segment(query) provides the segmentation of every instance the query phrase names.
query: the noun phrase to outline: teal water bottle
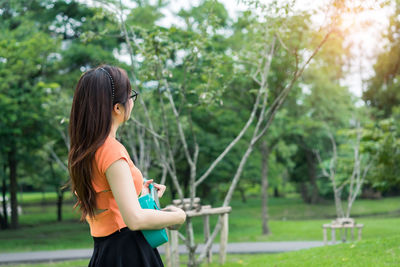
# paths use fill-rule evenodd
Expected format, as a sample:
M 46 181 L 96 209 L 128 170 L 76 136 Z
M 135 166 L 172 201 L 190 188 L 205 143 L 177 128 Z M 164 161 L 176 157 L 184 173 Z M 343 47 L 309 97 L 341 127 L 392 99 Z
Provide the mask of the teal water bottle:
M 161 229 L 157 230 L 142 230 L 142 232 L 144 236 L 147 241 L 151 246 L 151 247 L 155 248 L 167 242 L 168 242 L 168 237 L 165 229 Z M 157 192 L 154 187 L 153 184 L 149 184 L 149 189 L 150 193 L 139 198 L 139 202 L 142 208 L 145 209 L 154 209 L 159 210 L 159 203 L 158 196 Z

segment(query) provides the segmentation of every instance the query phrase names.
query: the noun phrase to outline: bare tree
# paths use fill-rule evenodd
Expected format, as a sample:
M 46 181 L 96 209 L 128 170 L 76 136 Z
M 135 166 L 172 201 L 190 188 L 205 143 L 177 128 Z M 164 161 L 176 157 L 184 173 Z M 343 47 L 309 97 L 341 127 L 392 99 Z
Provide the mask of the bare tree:
M 333 191 L 337 216 L 339 218 L 349 218 L 351 213 L 351 209 L 357 197 L 361 191 L 363 185 L 366 177 L 377 155 L 368 156 L 360 153 L 360 142 L 362 135 L 362 130 L 359 123 L 357 123 L 356 132 L 356 139 L 353 146 L 354 158 L 352 175 L 348 178 L 340 181 L 336 178 L 337 174 L 338 157 L 336 141 L 332 133 L 328 132 L 329 137 L 332 147 L 332 155 L 329 161 L 329 168 L 322 167 L 323 163 L 320 154 L 316 149 L 314 152 L 321 166 L 323 176 L 328 177 L 331 182 Z M 348 194 L 346 210 L 343 209 L 342 202 L 342 193 L 344 188 L 348 187 Z
M 329 178 L 332 184 L 334 194 L 334 198 L 337 216 L 339 218 L 345 217 L 344 216 L 344 214 L 341 202 L 341 195 L 343 188 L 345 185 L 345 183 L 342 183 L 338 186 L 335 178 L 336 176 L 337 153 L 337 149 L 336 142 L 333 136 L 329 131 L 328 133 L 332 147 L 332 156 L 329 162 L 329 169 L 323 168 L 322 167 L 322 171 L 324 176 Z M 320 164 L 322 163 L 321 156 L 320 158 L 320 154 L 317 150 L 313 150 Z
M 271 151 L 269 147 L 268 146 L 267 142 L 264 138 L 261 143 L 260 147 L 262 156 L 262 169 L 261 182 L 261 186 L 262 216 L 262 234 L 267 236 L 270 232 L 268 225 L 268 188 L 269 184 L 268 181 L 269 163 L 269 159 Z

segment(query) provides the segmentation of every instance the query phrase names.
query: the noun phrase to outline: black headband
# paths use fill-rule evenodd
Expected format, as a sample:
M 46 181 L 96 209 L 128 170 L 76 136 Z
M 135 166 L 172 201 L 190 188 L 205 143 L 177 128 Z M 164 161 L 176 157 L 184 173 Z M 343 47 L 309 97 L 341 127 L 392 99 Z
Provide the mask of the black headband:
M 108 71 L 101 67 L 98 69 L 100 69 L 105 72 L 108 76 L 111 82 L 112 90 L 112 104 L 114 100 L 114 90 L 115 90 L 114 86 L 114 82 L 112 77 Z

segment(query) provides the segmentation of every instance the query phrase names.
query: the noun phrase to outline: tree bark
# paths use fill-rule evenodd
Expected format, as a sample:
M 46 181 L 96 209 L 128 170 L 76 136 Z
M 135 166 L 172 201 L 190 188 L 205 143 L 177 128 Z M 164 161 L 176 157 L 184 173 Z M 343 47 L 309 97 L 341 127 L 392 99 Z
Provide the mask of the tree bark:
M 18 205 L 17 194 L 18 190 L 17 177 L 17 172 L 16 145 L 14 141 L 11 145 L 11 149 L 9 153 L 8 154 L 8 161 L 10 173 L 10 190 L 11 212 L 11 228 L 13 229 L 17 229 L 18 227 Z
M 242 202 L 245 203 L 247 202 L 247 199 L 245 193 L 245 189 L 243 187 L 239 186 L 238 185 L 239 194 L 240 192 Z
M 307 150 L 306 153 L 306 157 L 307 161 L 308 171 L 311 187 L 311 195 L 309 196 L 310 204 L 315 204 L 319 202 L 319 192 L 318 190 L 317 179 L 316 164 L 315 157 L 312 151 Z
M 198 262 L 196 260 L 195 253 L 197 246 L 195 243 L 194 239 L 194 235 L 192 222 L 192 218 L 188 217 L 187 216 L 186 223 L 186 234 L 187 232 L 186 241 L 186 246 L 188 250 L 188 262 L 187 266 L 190 267 L 195 267 L 199 266 Z
M 2 214 L 0 214 L 0 229 L 6 229 L 5 221 Z
M 1 227 L 3 229 L 7 229 L 8 227 L 8 218 L 7 209 L 6 194 L 7 190 L 6 185 L 6 165 L 5 163 L 3 168 L 2 191 L 2 197 L 3 201 L 2 203 L 3 209 L 3 213 Z
M 63 195 L 63 191 L 61 188 L 61 187 L 56 186 L 57 201 L 56 206 L 57 204 L 57 221 L 60 222 L 62 221 L 62 211 Z M 49 165 L 53 181 L 56 181 L 56 175 L 54 171 L 53 164 L 51 160 L 49 160 Z
M 268 224 L 268 219 L 269 221 L 268 214 L 268 173 L 269 169 L 268 166 L 270 151 L 267 144 L 266 140 L 263 140 L 260 145 L 262 158 L 262 166 L 261 185 L 262 213 L 262 233 L 263 235 L 267 235 L 271 232 L 270 231 Z
M 276 198 L 280 197 L 280 193 L 278 188 L 276 185 L 274 188 L 274 197 Z
M 309 192 L 306 182 L 302 181 L 300 183 L 299 181 L 298 187 L 299 185 L 299 190 L 301 194 L 301 196 L 304 202 L 306 203 L 310 203 Z
M 59 189 L 57 201 L 57 221 L 60 222 L 62 221 L 62 212 L 63 196 L 63 192 L 64 194 L 63 190 Z

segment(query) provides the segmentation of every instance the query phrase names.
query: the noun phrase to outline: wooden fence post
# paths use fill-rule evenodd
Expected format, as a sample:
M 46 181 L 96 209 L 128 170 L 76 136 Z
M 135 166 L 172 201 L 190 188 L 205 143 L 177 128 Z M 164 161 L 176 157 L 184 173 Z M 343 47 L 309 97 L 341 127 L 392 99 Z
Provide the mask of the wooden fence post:
M 228 213 L 225 213 L 221 215 L 222 217 L 222 224 L 220 240 L 220 253 L 219 260 L 220 258 L 220 263 L 222 266 L 225 262 L 226 258 L 226 254 L 228 239 L 228 230 L 229 232 L 228 225 Z
M 193 209 L 189 210 L 184 210 L 188 218 L 202 216 L 204 224 L 204 237 L 206 244 L 210 237 L 210 226 L 209 217 L 212 215 L 217 215 L 221 216 L 221 223 L 220 246 L 220 255 L 219 260 L 221 264 L 224 264 L 226 260 L 226 254 L 227 248 L 229 227 L 228 218 L 229 213 L 232 209 L 230 206 L 213 208 L 209 205 L 200 206 L 200 198 L 195 198 L 195 205 L 197 202 L 197 207 Z M 171 229 L 170 233 L 171 237 L 170 239 L 171 243 L 169 248 L 171 253 L 171 263 L 172 267 L 179 267 L 179 259 L 178 242 L 179 232 Z M 190 199 L 184 199 L 183 204 L 181 200 L 173 200 L 173 205 L 180 207 L 189 207 Z M 212 262 L 212 245 L 209 250 L 205 252 L 207 258 L 207 262 L 210 263 Z
M 210 230 L 209 215 L 205 215 L 203 218 L 204 226 L 204 240 L 206 244 L 210 236 Z M 207 252 L 207 262 L 210 263 L 212 262 L 212 245 L 209 250 Z
M 166 242 L 165 246 L 165 250 L 166 266 L 169 267 L 173 267 L 172 264 L 171 260 L 171 256 L 170 241 L 168 242 Z M 167 233 L 169 237 L 169 240 L 171 240 L 171 235 L 167 229 Z
M 179 257 L 178 242 L 179 244 L 178 231 L 176 230 L 172 230 L 170 231 L 171 235 L 171 259 L 172 267 L 180 266 L 179 263 Z

